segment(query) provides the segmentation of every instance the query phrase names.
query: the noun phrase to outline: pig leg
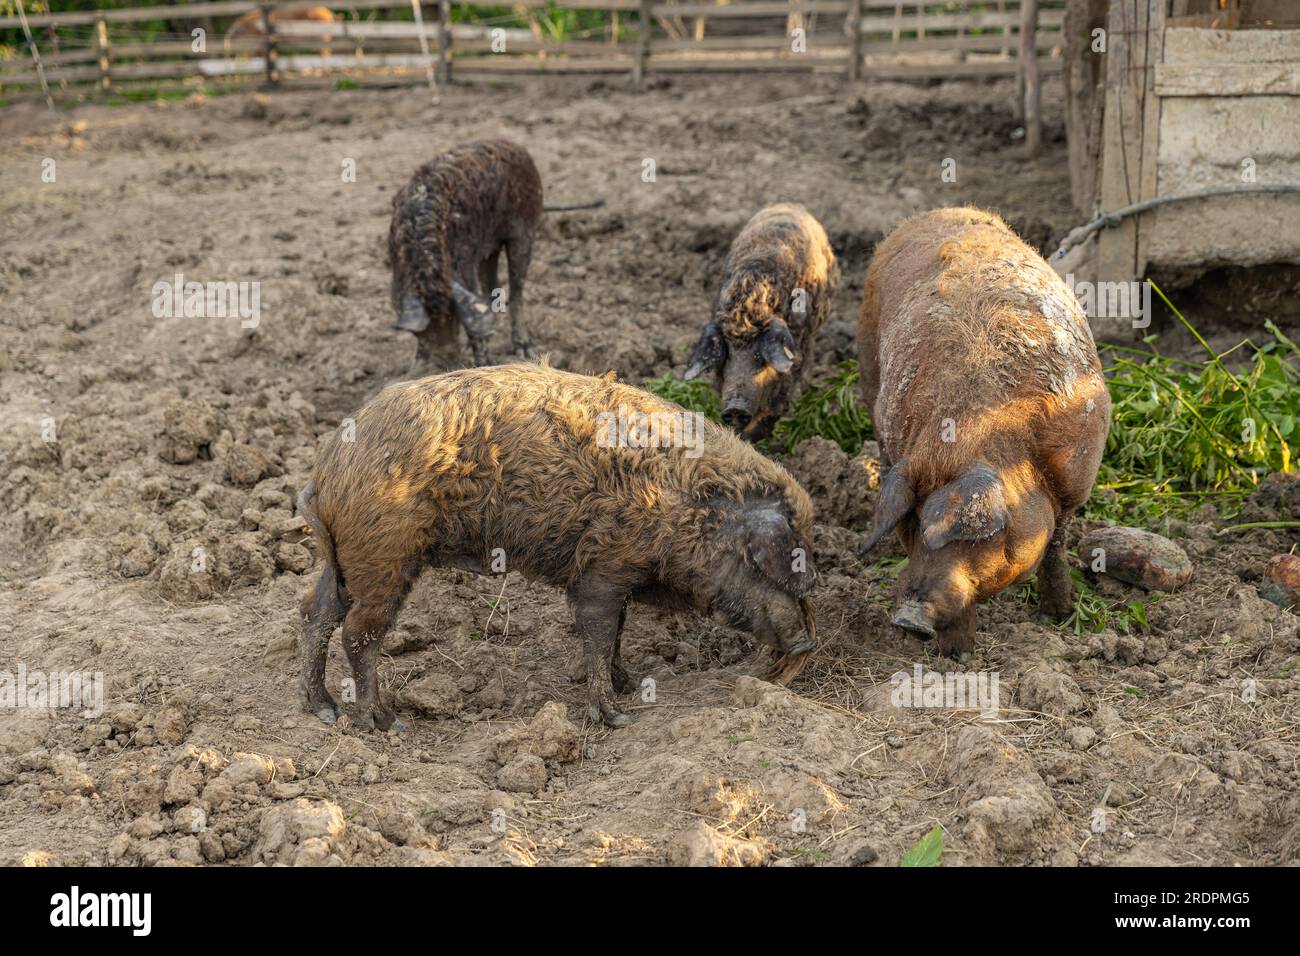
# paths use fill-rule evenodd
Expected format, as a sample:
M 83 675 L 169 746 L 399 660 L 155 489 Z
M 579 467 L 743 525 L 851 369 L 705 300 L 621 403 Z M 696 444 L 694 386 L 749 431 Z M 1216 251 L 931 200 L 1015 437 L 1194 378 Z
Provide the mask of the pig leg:
M 535 355 L 523 314 L 524 306 L 524 283 L 531 257 L 532 238 L 530 234 L 509 240 L 507 244 L 509 292 L 509 301 L 508 306 L 511 324 L 512 348 L 518 358 L 530 358 Z
M 357 725 L 363 729 L 397 730 L 402 731 L 405 727 L 391 708 L 383 703 L 380 696 L 376 663 L 384 637 L 394 621 L 400 602 L 381 604 L 354 604 L 344 620 L 342 637 L 356 687 Z
M 491 303 L 495 301 L 499 283 L 499 269 L 500 247 L 487 257 L 479 266 L 479 272 L 480 294 Z
M 612 727 L 626 726 L 632 721 L 618 709 L 615 700 L 612 673 L 612 665 L 618 640 L 619 622 L 627 597 L 607 582 L 588 574 L 583 576 L 570 590 L 570 600 L 574 605 L 576 630 L 583 647 L 589 702 L 589 713 L 592 719 L 601 721 Z
M 328 648 L 334 628 L 344 619 L 347 609 L 338 591 L 336 573 L 332 565 L 327 563 L 314 591 L 303 600 L 301 607 L 303 627 L 300 643 L 302 657 L 300 681 L 301 696 L 305 709 L 327 723 L 335 722 L 338 712 L 337 705 L 325 687 L 325 673 Z
M 478 336 L 471 334 L 468 337 L 475 367 L 483 367 L 491 364 L 489 344 L 489 339 L 485 336 Z
M 951 624 L 938 630 L 937 635 L 937 651 L 943 655 L 956 658 L 974 651 L 976 627 L 976 607 L 972 605 L 964 610 Z
M 1071 516 L 1063 516 L 1052 535 L 1037 573 L 1041 613 L 1057 621 L 1065 620 L 1073 611 L 1073 591 L 1066 549 L 1066 537 Z
M 636 686 L 635 678 L 628 672 L 621 658 L 621 638 L 626 617 L 626 604 L 619 612 L 618 624 L 611 664 L 611 676 L 614 689 L 620 694 L 632 691 Z

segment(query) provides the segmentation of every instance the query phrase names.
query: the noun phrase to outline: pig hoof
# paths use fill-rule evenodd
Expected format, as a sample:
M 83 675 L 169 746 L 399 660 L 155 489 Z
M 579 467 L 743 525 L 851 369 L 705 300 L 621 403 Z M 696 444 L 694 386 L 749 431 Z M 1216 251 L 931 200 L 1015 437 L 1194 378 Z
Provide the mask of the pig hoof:
M 1063 604 L 1058 602 L 1054 603 L 1045 600 L 1040 603 L 1039 613 L 1048 620 L 1059 623 L 1065 620 L 1074 612 L 1073 600 Z
M 612 706 L 602 707 L 592 703 L 589 707 L 589 714 L 593 722 L 602 722 L 611 728 L 620 728 L 632 724 L 632 719 Z
M 531 359 L 536 357 L 536 351 L 530 342 L 524 341 L 517 341 L 513 343 L 513 349 L 515 356 L 521 359 Z
M 323 722 L 327 724 L 334 724 L 337 720 L 338 716 L 337 711 L 334 707 L 325 706 L 320 708 L 315 711 L 315 715 Z

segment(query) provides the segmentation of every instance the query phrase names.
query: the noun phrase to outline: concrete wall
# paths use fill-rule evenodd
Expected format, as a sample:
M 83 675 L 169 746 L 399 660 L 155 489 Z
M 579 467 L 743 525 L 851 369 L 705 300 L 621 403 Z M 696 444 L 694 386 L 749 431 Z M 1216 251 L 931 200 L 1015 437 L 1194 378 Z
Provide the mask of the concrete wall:
M 1213 187 L 1243 184 L 1243 160 L 1253 160 L 1256 180 L 1261 183 L 1300 183 L 1300 94 L 1300 30 L 1258 30 L 1224 31 L 1171 28 L 1165 31 L 1163 63 L 1177 69 L 1166 72 L 1187 78 L 1184 92 L 1202 83 L 1207 91 L 1230 89 L 1247 95 L 1161 95 L 1157 171 L 1157 195 L 1175 195 Z M 1248 266 L 1277 262 L 1300 263 L 1300 194 L 1211 199 L 1161 207 L 1143 220 L 1147 269 L 1236 265 Z

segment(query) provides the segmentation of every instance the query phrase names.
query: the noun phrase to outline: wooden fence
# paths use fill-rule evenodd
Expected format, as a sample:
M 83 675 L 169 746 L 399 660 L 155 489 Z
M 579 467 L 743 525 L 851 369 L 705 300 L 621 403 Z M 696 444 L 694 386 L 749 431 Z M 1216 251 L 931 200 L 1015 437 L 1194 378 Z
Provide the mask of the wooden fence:
M 352 19 L 332 23 L 268 21 L 266 14 L 281 4 L 234 1 L 29 16 L 51 87 L 94 84 L 104 91 L 143 82 L 230 82 L 253 79 L 272 85 L 338 75 L 358 79 L 422 74 L 432 68 L 441 81 L 542 73 L 630 75 L 639 86 L 652 74 L 779 71 L 840 74 L 849 79 L 1012 75 L 1018 73 L 1022 6 L 1037 7 L 1037 31 L 1024 37 L 1035 46 L 1040 72 L 1059 71 L 1064 0 L 948 0 L 749 0 L 706 2 L 655 0 L 515 0 L 515 13 L 553 9 L 605 12 L 603 27 L 559 40 L 546 38 L 536 21 L 531 30 L 495 24 L 506 20 L 453 24 L 448 0 L 424 0 L 423 21 Z M 228 38 L 222 33 L 167 33 L 163 39 L 133 38 L 131 24 L 162 20 L 197 24 L 236 16 L 261 9 L 266 36 Z M 39 80 L 25 46 L 14 59 L 0 60 L 0 89 L 35 86 Z M 345 7 L 356 17 L 367 11 L 411 11 L 411 0 L 351 0 Z M 17 17 L 0 17 L 0 28 L 18 27 Z

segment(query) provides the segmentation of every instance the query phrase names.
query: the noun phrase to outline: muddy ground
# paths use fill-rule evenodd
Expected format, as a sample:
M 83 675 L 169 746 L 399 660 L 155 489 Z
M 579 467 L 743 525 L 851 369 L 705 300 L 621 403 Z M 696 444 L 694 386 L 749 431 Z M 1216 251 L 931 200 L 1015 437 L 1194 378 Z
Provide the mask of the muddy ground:
M 864 567 L 853 555 L 871 516 L 871 461 L 815 441 L 788 463 L 816 499 L 821 649 L 789 689 L 761 682 L 752 643 L 713 621 L 634 608 L 623 643 L 628 665 L 658 682 L 655 702 L 623 701 L 635 724 L 616 732 L 588 722 L 578 653 L 562 594 L 546 586 L 440 570 L 424 575 L 390 639 L 381 675 L 409 727 L 403 735 L 351 733 L 298 710 L 295 603 L 310 581 L 313 555 L 290 513 L 320 438 L 411 363 L 413 340 L 391 330 L 384 246 L 391 196 L 420 162 L 455 142 L 502 134 L 528 145 L 553 203 L 606 198 L 605 210 L 546 218 L 527 289 L 536 338 L 557 365 L 640 380 L 680 368 L 703 322 L 729 238 L 759 205 L 802 201 L 827 225 L 846 277 L 816 359 L 821 369 L 848 355 L 865 260 L 882 233 L 906 212 L 965 201 L 992 207 L 1041 247 L 1079 221 L 1069 205 L 1059 88 L 1048 86 L 1047 153 L 1032 164 L 1020 159 L 1008 84 L 844 87 L 831 80 L 749 78 L 663 83 L 643 96 L 589 81 L 449 89 L 437 109 L 417 90 L 244 94 L 124 108 L 83 106 L 56 121 L 21 103 L 0 116 L 0 670 L 103 672 L 108 683 L 105 713 L 0 711 L 0 863 L 151 864 L 749 863 L 890 865 L 937 823 L 945 830 L 944 864 L 1283 864 L 1300 860 L 1297 619 L 1257 595 L 1265 560 L 1300 543 L 1295 533 L 1265 530 L 1217 539 L 1214 515 L 1169 529 L 1196 565 L 1190 586 L 1148 604 L 1150 632 L 1076 635 L 1043 622 L 1019 592 L 983 607 L 976 653 L 957 665 L 888 627 L 890 561 Z M 153 317 L 151 287 L 179 272 L 192 280 L 261 281 L 262 320 L 251 335 L 237 321 Z M 974 709 L 894 708 L 889 675 L 915 666 L 999 673 L 1001 709 L 993 721 Z M 1251 506 L 1259 517 L 1283 517 L 1296 503 L 1263 494 Z M 335 688 L 348 672 L 336 640 L 328 675 Z M 943 159 L 956 159 L 957 183 L 940 180 Z M 54 159 L 55 182 L 42 181 L 42 160 Z

